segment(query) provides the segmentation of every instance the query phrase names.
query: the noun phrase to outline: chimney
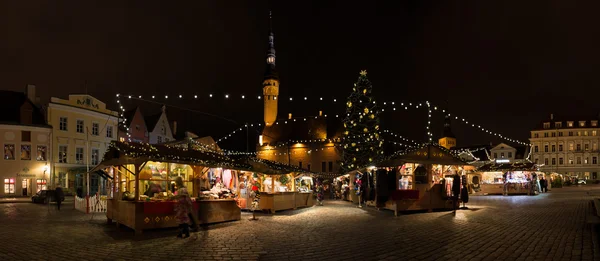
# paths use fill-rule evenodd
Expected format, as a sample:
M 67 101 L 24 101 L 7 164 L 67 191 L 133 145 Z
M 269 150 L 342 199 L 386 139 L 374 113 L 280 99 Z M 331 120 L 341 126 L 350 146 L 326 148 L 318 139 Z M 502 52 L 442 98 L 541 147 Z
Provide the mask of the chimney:
M 37 104 L 36 90 L 36 86 L 34 85 L 28 84 L 26 87 L 26 93 L 27 97 L 32 103 Z
M 288 119 L 290 119 L 291 121 L 292 117 L 292 113 L 289 113 L 288 115 Z
M 550 114 L 550 119 L 553 120 L 553 114 Z
M 177 132 L 177 121 L 173 121 L 172 135 L 175 136 Z

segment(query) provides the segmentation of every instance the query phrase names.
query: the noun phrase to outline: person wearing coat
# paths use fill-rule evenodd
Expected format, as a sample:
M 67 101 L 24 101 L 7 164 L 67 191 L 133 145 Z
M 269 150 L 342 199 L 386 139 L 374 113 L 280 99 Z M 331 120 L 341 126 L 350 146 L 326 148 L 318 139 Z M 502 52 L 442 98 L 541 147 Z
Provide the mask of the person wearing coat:
M 55 196 L 57 204 L 57 208 L 60 212 L 60 209 L 63 197 L 64 197 L 64 193 L 62 189 L 60 184 L 56 186 L 55 192 Z
M 458 203 L 458 199 L 461 191 L 461 178 L 459 174 L 457 173 L 456 172 L 454 176 L 453 177 L 452 188 L 452 192 L 453 210 L 454 214 L 456 211 L 456 207 Z

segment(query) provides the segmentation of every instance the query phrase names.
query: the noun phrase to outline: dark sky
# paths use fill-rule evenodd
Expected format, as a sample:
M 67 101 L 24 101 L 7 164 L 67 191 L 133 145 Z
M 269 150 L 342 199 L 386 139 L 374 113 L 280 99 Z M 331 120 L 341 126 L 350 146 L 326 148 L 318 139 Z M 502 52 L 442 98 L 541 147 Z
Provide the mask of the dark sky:
M 600 113 L 597 69 L 600 64 L 598 21 L 596 11 L 600 9 L 599 1 L 272 1 L 110 1 L 8 1 L 0 1 L 0 80 L 3 89 L 22 91 L 26 84 L 36 84 L 43 99 L 53 96 L 65 98 L 69 93 L 88 93 L 102 99 L 115 109 L 115 92 L 146 96 L 171 94 L 168 104 L 224 116 L 241 123 L 262 121 L 262 103 L 255 98 L 261 91 L 267 43 L 269 5 L 273 9 L 277 66 L 281 79 L 281 97 L 294 96 L 297 103 L 283 102 L 280 116 L 292 110 L 295 115 L 314 115 L 319 108 L 332 115 L 343 110 L 343 101 L 337 105 L 297 101 L 301 96 L 346 98 L 361 69 L 367 69 L 378 101 L 430 101 L 436 104 L 449 103 L 451 111 L 491 130 L 522 140 L 528 138 L 529 130 L 550 113 L 592 117 Z M 240 125 L 173 108 L 169 110 L 181 127 L 218 138 Z M 405 112 L 386 112 L 382 127 L 418 139 L 424 138 L 426 114 L 422 109 Z M 499 141 L 454 121 L 454 131 L 461 145 Z M 174 99 L 179 93 L 186 95 L 214 93 L 216 98 L 193 102 Z M 140 101 L 125 102 L 128 108 L 139 105 L 147 111 L 158 110 L 154 104 Z M 441 133 L 442 114 L 434 117 L 434 134 Z M 225 92 L 233 97 L 227 101 L 222 98 Z M 240 100 L 241 93 L 252 99 Z

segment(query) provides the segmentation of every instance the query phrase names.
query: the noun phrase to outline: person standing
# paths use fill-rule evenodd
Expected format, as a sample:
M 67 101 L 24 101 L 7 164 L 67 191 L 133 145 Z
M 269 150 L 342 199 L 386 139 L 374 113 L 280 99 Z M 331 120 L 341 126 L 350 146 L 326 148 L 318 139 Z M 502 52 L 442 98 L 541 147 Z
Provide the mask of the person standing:
M 461 178 L 459 174 L 457 173 L 456 172 L 453 176 L 452 187 L 452 199 L 453 209 L 453 213 L 456 213 L 456 209 L 459 203 L 458 202 L 459 197 L 461 190 Z
M 542 193 L 545 192 L 546 184 L 546 180 L 542 177 L 540 180 L 541 191 Z
M 190 235 L 189 225 L 190 219 L 190 213 L 192 213 L 193 206 L 189 195 L 187 189 L 184 185 L 181 177 L 177 177 L 175 181 L 175 185 L 177 188 L 177 195 L 172 197 L 172 199 L 176 200 L 175 211 L 175 216 L 179 222 L 179 226 L 181 230 L 177 236 L 179 238 L 188 238 Z
M 60 209 L 63 197 L 64 197 L 64 193 L 62 189 L 60 184 L 56 187 L 54 195 L 57 203 L 57 208 L 60 212 Z

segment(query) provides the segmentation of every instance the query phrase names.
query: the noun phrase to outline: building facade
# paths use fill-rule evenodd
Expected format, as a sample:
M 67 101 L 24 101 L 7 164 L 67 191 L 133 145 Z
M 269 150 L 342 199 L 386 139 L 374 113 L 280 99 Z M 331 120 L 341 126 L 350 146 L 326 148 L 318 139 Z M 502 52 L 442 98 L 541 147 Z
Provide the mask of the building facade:
M 43 111 L 34 104 L 35 98 L 35 86 L 29 85 L 25 93 L 6 91 L 0 91 L 0 107 L 3 111 L 0 115 L 0 142 L 3 147 L 3 152 L 0 171 L 0 181 L 2 181 L 2 188 L 0 192 L 0 196 L 4 197 L 21 196 L 31 196 L 41 190 L 47 189 L 49 178 L 52 174 L 51 169 L 50 153 L 52 128 L 46 122 Z
M 153 115 L 145 117 L 145 121 L 146 125 L 149 135 L 148 139 L 150 144 L 159 144 L 174 141 L 174 137 L 173 133 L 175 130 L 172 130 L 168 120 L 166 110 L 166 106 L 162 106 L 160 113 Z M 176 123 L 174 123 L 174 129 L 176 128 Z
M 125 112 L 121 120 L 125 122 L 119 126 L 121 126 L 118 135 L 120 141 L 126 141 L 138 143 L 149 143 L 149 133 L 143 116 L 138 106 L 135 109 Z
M 537 163 L 542 165 L 541 170 L 548 173 L 555 173 L 562 174 L 569 177 L 576 177 L 580 179 L 591 179 L 595 180 L 599 179 L 600 165 L 598 165 L 600 136 L 599 137 L 600 128 L 598 119 L 592 119 L 578 120 L 574 119 L 568 120 L 557 119 L 551 114 L 549 119 L 545 120 L 535 129 L 531 131 L 531 136 L 530 141 L 532 145 L 532 160 Z
M 111 141 L 117 140 L 118 134 L 118 112 L 107 109 L 106 104 L 89 95 L 70 95 L 67 100 L 52 97 L 48 107 L 48 121 L 53 127 L 52 150 L 53 174 L 52 179 L 53 185 L 60 184 L 68 192 L 84 195 L 88 192 L 87 172 L 101 161 Z M 97 174 L 90 174 L 89 193 L 91 195 L 102 189 L 103 181 Z

